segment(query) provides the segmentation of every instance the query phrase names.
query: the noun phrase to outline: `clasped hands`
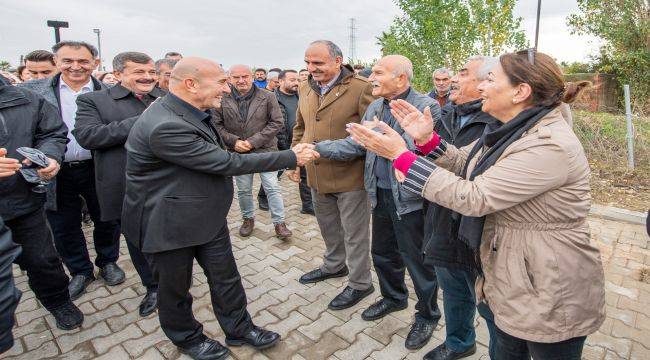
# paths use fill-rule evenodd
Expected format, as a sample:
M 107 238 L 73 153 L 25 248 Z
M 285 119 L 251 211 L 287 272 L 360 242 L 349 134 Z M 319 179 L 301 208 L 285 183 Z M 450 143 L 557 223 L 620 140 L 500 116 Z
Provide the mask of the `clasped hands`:
M 16 159 L 6 157 L 7 151 L 5 148 L 0 148 L 0 178 L 7 177 L 14 175 L 22 166 L 20 162 Z M 38 169 L 37 172 L 43 180 L 49 180 L 53 178 L 58 173 L 60 166 L 58 162 L 54 159 L 48 158 L 50 164 L 45 168 Z M 28 166 L 32 164 L 28 159 L 24 159 L 22 162 L 23 165 Z
M 294 170 L 287 170 L 286 172 L 287 176 L 291 181 L 298 182 L 300 181 L 300 166 L 303 166 L 308 163 L 320 158 L 320 154 L 314 150 L 316 145 L 305 143 L 299 143 L 291 149 L 296 155 L 297 159 L 297 164 L 299 167 Z

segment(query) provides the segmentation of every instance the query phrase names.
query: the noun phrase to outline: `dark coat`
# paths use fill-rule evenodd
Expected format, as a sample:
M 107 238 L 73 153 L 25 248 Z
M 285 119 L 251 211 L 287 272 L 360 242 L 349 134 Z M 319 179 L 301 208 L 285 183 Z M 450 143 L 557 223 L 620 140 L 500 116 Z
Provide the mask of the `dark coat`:
M 95 167 L 95 180 L 102 221 L 108 221 L 120 219 L 124 196 L 125 180 L 126 152 L 124 146 L 132 126 L 145 109 L 156 99 L 164 95 L 164 91 L 156 87 L 141 100 L 137 99 L 130 90 L 118 84 L 111 88 L 80 95 L 77 99 L 78 110 L 76 116 L 75 128 L 72 132 L 80 145 L 85 148 L 92 151 Z
M 293 108 L 290 104 L 286 104 L 282 101 L 282 95 L 280 95 L 280 91 L 277 87 L 273 92 L 278 102 L 283 118 L 284 123 L 283 129 L 279 131 L 277 135 L 278 143 L 278 149 L 283 150 L 290 148 L 293 135 L 293 129 L 295 125 L 295 121 L 290 122 L 288 117 L 289 112 L 293 112 L 295 114 L 297 111 L 297 106 Z M 298 98 L 298 92 L 294 95 Z
M 56 108 L 41 96 L 29 90 L 12 86 L 0 86 L 0 146 L 7 149 L 7 157 L 23 160 L 23 156 L 17 153 L 16 149 L 24 146 L 39 149 L 49 157 L 61 163 L 67 141 L 67 129 Z M 0 216 L 7 220 L 35 211 L 44 205 L 46 200 L 46 195 L 31 191 L 34 185 L 26 182 L 20 172 L 11 176 L 0 179 Z
M 425 220 L 425 244 L 424 253 L 433 260 L 434 265 L 438 266 L 471 269 L 474 263 L 472 251 L 461 241 L 455 238 L 455 231 L 453 231 L 452 211 L 435 203 L 427 202 L 427 214 Z M 459 148 L 471 144 L 483 134 L 483 130 L 487 123 L 496 120 L 488 114 L 480 111 L 480 104 L 474 104 L 475 110 L 467 114 L 471 117 L 464 126 L 460 128 L 460 116 L 458 111 L 458 105 L 442 107 L 441 121 L 436 123 L 434 129 L 445 141 Z
M 125 237 L 148 254 L 204 244 L 215 239 L 226 223 L 226 218 L 233 199 L 233 181 L 231 176 L 296 167 L 296 156 L 291 150 L 261 154 L 240 154 L 225 151 L 221 138 L 184 103 L 170 94 L 153 104 L 143 113 L 133 127 L 125 145 L 127 152 L 126 175 L 126 190 L 122 218 L 122 227 Z
M 28 81 L 17 85 L 19 87 L 28 89 L 44 97 L 46 101 L 55 106 L 55 107 L 61 117 L 60 102 L 60 90 L 59 86 L 61 79 L 61 74 L 59 73 L 50 78 L 37 79 Z M 56 191 L 56 178 L 54 178 L 47 187 L 47 195 L 46 210 L 57 210 Z M 102 90 L 108 88 L 104 84 L 94 77 L 91 77 L 94 91 Z M 74 129 L 69 129 L 67 130 L 71 131 Z
M 233 149 L 237 140 L 248 140 L 253 147 L 252 153 L 278 151 L 276 135 L 284 127 L 284 120 L 277 99 L 273 93 L 262 89 L 255 89 L 255 94 L 251 100 L 246 120 L 242 119 L 239 111 L 238 104 L 231 94 L 224 94 L 221 108 L 214 111 L 213 121 L 216 128 L 228 148 Z
M 12 241 L 10 230 L 5 225 L 0 216 L 0 354 L 8 350 L 13 346 L 14 342 L 12 334 L 12 329 L 14 325 L 14 313 L 21 297 L 21 292 L 15 288 L 12 270 L 12 264 L 21 252 L 21 247 Z

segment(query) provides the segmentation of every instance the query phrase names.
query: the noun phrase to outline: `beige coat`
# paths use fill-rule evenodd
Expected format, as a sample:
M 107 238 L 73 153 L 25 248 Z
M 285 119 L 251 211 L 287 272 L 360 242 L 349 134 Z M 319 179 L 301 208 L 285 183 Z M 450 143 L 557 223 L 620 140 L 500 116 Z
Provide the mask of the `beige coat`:
M 374 99 L 371 86 L 365 78 L 355 75 L 351 68 L 343 67 L 341 78 L 325 96 L 321 96 L 311 78 L 307 81 L 303 81 L 299 87 L 299 101 L 296 122 L 293 132 L 292 147 L 299 143 L 312 143 L 327 140 L 336 140 L 345 138 L 349 135 L 346 130 L 346 124 L 360 122 L 368 106 Z M 364 189 L 364 157 L 348 161 L 337 161 L 322 158 L 306 165 L 308 185 L 320 194 L 355 191 Z
M 460 149 L 450 146 L 444 155 L 436 161 L 437 168 L 431 173 L 424 188 L 423 197 L 468 216 L 487 216 L 480 250 L 484 276 L 476 282 L 478 300 L 485 299 L 494 313 L 496 325 L 503 331 L 513 336 L 535 342 L 551 343 L 594 333 L 605 319 L 604 306 L 604 276 L 598 247 L 591 241 L 587 217 L 590 205 L 589 166 L 581 144 L 556 108 L 524 135 L 508 147 L 496 163 L 472 182 L 457 177 L 473 145 Z M 470 162 L 468 173 L 474 168 L 480 152 Z

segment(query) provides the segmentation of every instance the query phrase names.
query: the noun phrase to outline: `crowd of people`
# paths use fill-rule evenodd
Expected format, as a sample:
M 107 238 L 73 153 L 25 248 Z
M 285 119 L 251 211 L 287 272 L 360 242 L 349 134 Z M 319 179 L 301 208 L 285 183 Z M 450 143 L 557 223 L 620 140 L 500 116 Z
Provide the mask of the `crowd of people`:
M 192 268 L 195 258 L 207 276 L 214 313 L 225 335 L 225 345 L 267 349 L 281 341 L 279 334 L 256 326 L 246 309 L 247 299 L 232 251 L 227 218 L 236 186 L 242 221 L 238 234 L 245 239 L 255 230 L 254 174 L 259 174 L 258 208 L 270 213 L 277 238 L 291 239 L 279 179 L 284 174 L 298 185 L 303 214 L 315 215 L 325 244 L 322 265 L 297 279 L 305 285 L 337 277 L 348 277 L 347 285 L 327 306 L 334 311 L 351 308 L 375 291 L 370 270 L 375 267 L 381 298 L 362 311 L 363 321 L 374 321 L 407 308 L 409 295 L 404 273 L 409 272 L 417 298 L 414 317 L 404 345 L 408 350 L 422 349 L 430 340 L 441 317 L 437 293 L 442 290 L 446 338 L 423 359 L 461 359 L 477 352 L 474 319 L 477 311 L 489 327 L 491 359 L 580 359 L 586 336 L 598 330 L 604 319 L 604 279 L 598 247 L 590 240 L 587 218 L 590 203 L 589 166 L 582 147 L 571 128 L 568 106 L 590 83 L 567 83 L 554 59 L 533 49 L 494 57 L 471 56 L 457 72 L 441 67 L 432 73 L 433 92 L 421 95 L 412 85 L 412 62 L 401 54 L 382 57 L 369 70 L 344 64 L 342 50 L 329 40 L 311 42 L 304 54 L 305 69 L 262 69 L 238 63 L 225 69 L 215 61 L 171 52 L 157 62 L 142 52 L 121 52 L 112 61 L 113 72 L 97 72 L 98 52 L 94 46 L 80 41 L 61 41 L 49 51 L 37 50 L 28 54 L 16 73 L 0 77 L 0 310 L 0 353 L 12 347 L 13 312 L 21 295 L 13 286 L 11 262 L 26 270 L 31 290 L 63 331 L 80 327 L 85 317 L 74 303 L 98 277 L 110 287 L 125 282 L 125 272 L 118 266 L 120 238 L 123 234 L 133 264 L 146 291 L 138 310 L 142 317 L 157 311 L 162 330 L 179 350 L 195 359 L 223 359 L 230 353 L 227 347 L 206 336 L 192 312 Z M 37 166 L 18 152 L 22 146 L 39 150 L 47 157 L 47 166 Z M 93 222 L 94 264 L 82 228 L 84 210 Z M 41 179 L 35 184 L 21 172 L 33 167 Z

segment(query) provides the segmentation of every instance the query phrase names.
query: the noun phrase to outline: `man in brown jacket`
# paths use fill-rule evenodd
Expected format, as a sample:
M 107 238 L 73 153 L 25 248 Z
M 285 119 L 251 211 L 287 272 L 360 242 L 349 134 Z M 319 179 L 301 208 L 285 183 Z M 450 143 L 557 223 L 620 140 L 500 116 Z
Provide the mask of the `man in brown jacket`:
M 215 127 L 224 141 L 227 147 L 239 153 L 256 153 L 278 151 L 276 134 L 283 129 L 284 121 L 277 99 L 273 93 L 253 86 L 253 73 L 247 65 L 233 65 L 229 71 L 230 81 L 232 93 L 224 95 L 221 108 L 215 111 L 213 119 Z M 269 206 L 276 233 L 279 239 L 286 239 L 293 234 L 285 225 L 283 200 L 277 177 L 277 171 L 259 173 L 268 200 Z M 235 176 L 238 192 L 238 199 L 243 218 L 243 223 L 238 233 L 243 237 L 247 237 L 252 234 L 254 227 L 254 216 L 255 212 L 252 192 L 253 174 Z
M 322 266 L 300 277 L 300 283 L 314 283 L 329 278 L 349 275 L 349 285 L 329 303 L 329 308 L 335 310 L 349 308 L 374 291 L 371 280 L 369 249 L 369 225 L 370 209 L 367 195 L 364 189 L 364 158 L 359 158 L 351 161 L 339 161 L 320 159 L 306 167 L 308 183 L 311 188 L 315 213 L 326 247 Z M 305 53 L 305 62 L 310 75 L 307 81 L 301 83 L 299 89 L 299 101 L 296 122 L 293 132 L 292 146 L 301 143 L 313 143 L 325 140 L 335 140 L 347 137 L 346 124 L 353 122 L 359 123 L 370 103 L 374 100 L 371 86 L 366 79 L 356 75 L 351 67 L 342 65 L 343 56 L 339 47 L 330 41 L 320 40 L 311 43 Z M 288 175 L 295 181 L 299 181 L 299 169 Z

